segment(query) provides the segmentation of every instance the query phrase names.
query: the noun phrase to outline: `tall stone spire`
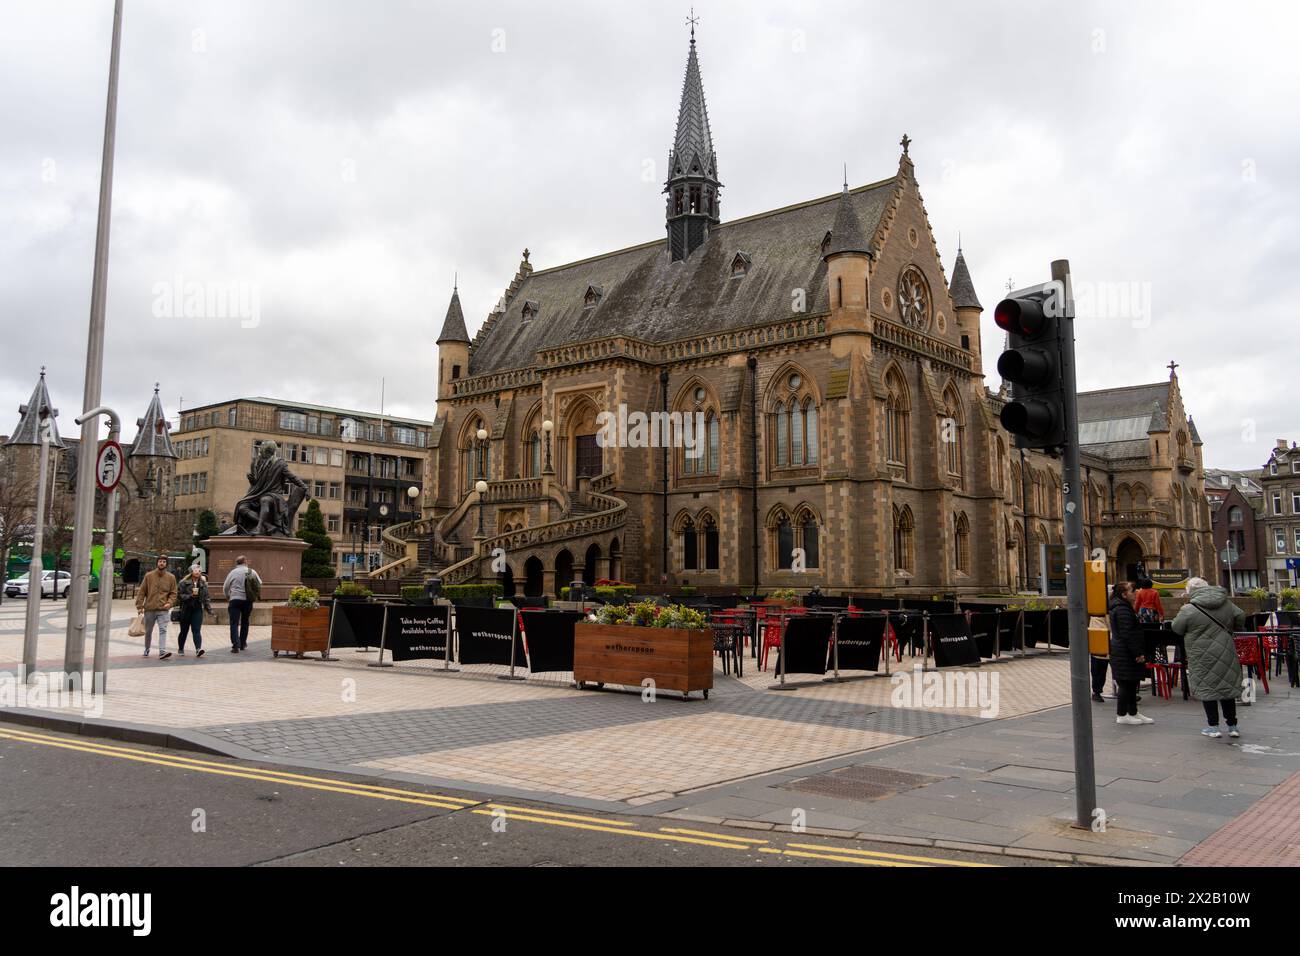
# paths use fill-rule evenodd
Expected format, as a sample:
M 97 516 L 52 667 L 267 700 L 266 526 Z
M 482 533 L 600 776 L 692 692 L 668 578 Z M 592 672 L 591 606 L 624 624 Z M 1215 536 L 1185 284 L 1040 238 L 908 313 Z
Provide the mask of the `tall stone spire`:
M 719 190 L 723 187 L 717 177 L 717 167 L 692 25 L 691 37 L 673 147 L 669 156 L 669 172 L 664 191 L 667 195 L 666 215 L 669 250 L 673 261 L 683 260 L 706 241 L 710 225 L 716 225 L 720 220 Z
M 41 437 L 42 418 L 49 423 L 51 444 L 52 448 L 61 449 L 66 447 L 59 436 L 56 422 L 57 410 L 52 406 L 46 385 L 43 367 L 31 397 L 27 403 L 19 407 L 20 419 L 14 432 L 7 441 L 6 445 L 40 445 Z
M 959 245 L 949 289 L 950 294 L 955 308 L 959 309 L 966 308 L 983 309 L 977 297 L 972 279 L 962 251 Z

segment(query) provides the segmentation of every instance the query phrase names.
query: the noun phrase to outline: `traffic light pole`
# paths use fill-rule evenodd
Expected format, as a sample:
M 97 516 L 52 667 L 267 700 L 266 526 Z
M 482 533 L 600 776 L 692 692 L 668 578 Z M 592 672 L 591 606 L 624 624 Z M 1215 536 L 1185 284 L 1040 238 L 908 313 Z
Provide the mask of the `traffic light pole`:
M 1078 421 L 1074 326 L 1075 311 L 1068 260 L 1056 260 L 1051 265 L 1052 278 L 1061 300 L 1056 305 L 1060 322 L 1060 368 L 1067 439 L 1063 449 L 1064 526 L 1067 567 L 1067 599 L 1070 659 L 1070 683 L 1076 782 L 1076 827 L 1092 828 L 1096 796 L 1089 653 L 1087 627 L 1085 563 L 1090 558 L 1085 552 Z

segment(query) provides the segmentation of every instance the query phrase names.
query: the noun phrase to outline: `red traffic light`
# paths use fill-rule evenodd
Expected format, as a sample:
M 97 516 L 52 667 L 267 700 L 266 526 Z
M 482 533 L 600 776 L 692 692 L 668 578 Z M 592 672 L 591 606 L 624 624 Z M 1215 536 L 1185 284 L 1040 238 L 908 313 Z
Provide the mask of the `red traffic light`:
M 1045 322 L 1041 303 L 1037 299 L 1021 298 L 1008 298 L 999 302 L 995 309 L 994 318 L 997 325 L 1005 331 L 1020 336 L 1032 337 L 1041 330 Z

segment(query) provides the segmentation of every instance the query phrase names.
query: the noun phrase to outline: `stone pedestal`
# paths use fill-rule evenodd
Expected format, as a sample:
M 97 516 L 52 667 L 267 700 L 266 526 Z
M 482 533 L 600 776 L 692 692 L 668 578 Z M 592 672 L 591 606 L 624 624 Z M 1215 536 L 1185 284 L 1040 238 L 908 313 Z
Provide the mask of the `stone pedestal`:
M 262 601 L 285 601 L 292 589 L 301 585 L 301 566 L 302 556 L 309 546 L 305 541 L 292 537 L 264 537 L 221 535 L 206 539 L 200 543 L 208 550 L 208 581 L 213 594 L 214 605 L 221 597 L 221 589 L 227 575 L 236 565 L 236 558 L 242 554 L 246 559 L 246 564 L 257 572 L 262 582 L 261 597 Z

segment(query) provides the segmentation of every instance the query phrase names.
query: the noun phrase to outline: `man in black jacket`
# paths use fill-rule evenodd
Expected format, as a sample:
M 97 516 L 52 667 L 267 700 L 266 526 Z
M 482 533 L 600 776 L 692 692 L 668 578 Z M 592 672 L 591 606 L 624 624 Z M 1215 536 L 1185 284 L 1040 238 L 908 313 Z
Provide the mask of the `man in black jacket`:
M 1137 692 L 1139 683 L 1145 676 L 1145 640 L 1141 626 L 1133 606 L 1135 595 L 1133 583 L 1124 581 L 1115 586 L 1109 608 L 1110 634 L 1110 659 L 1113 676 L 1118 687 L 1117 710 L 1117 725 L 1138 725 L 1154 723 L 1152 719 L 1137 712 Z

